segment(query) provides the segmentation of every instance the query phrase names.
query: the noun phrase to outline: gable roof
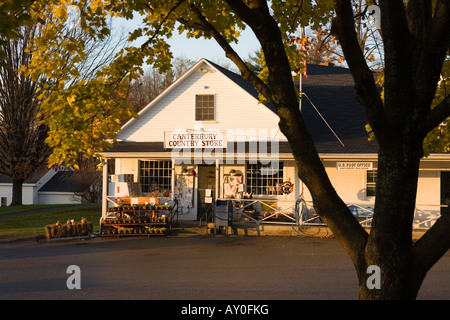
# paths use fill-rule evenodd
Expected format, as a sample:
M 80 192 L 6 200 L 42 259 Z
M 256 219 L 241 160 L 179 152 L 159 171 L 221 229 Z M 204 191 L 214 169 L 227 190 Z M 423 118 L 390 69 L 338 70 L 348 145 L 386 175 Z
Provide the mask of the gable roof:
M 378 146 L 375 141 L 368 141 L 368 135 L 365 129 L 366 124 L 368 123 L 363 106 L 358 102 L 354 87 L 354 81 L 349 69 L 339 67 L 308 64 L 307 68 L 308 74 L 307 78 L 302 77 L 302 84 L 303 98 L 301 103 L 302 107 L 302 116 L 319 153 L 334 154 L 377 154 Z M 187 77 L 203 63 L 218 71 L 253 97 L 259 101 L 258 93 L 254 86 L 245 80 L 239 75 L 205 59 L 202 59 L 139 113 L 144 112 L 170 91 L 172 87 Z M 125 153 L 140 150 L 150 152 L 166 152 L 171 151 L 163 148 L 161 143 L 153 142 L 118 142 L 106 153 Z M 290 151 L 289 143 L 280 142 L 280 149 L 287 153 Z M 271 104 L 265 106 L 277 115 L 276 110 Z M 130 120 L 123 128 L 130 124 L 134 120 Z M 295 85 L 299 85 L 298 78 Z
M 200 68 L 201 70 L 204 64 L 206 67 L 217 71 L 242 89 L 243 91 L 251 96 L 258 101 L 259 99 L 257 90 L 248 82 L 243 80 L 241 76 L 218 65 L 206 59 L 202 58 L 193 66 L 175 81 L 160 94 L 156 98 L 151 101 L 142 109 L 138 113 L 139 117 L 140 116 L 145 113 L 154 106 L 172 91 L 176 87 Z M 138 120 L 137 118 L 132 118 L 122 126 L 121 131 L 125 129 Z M 275 108 L 269 108 L 273 112 L 276 114 Z

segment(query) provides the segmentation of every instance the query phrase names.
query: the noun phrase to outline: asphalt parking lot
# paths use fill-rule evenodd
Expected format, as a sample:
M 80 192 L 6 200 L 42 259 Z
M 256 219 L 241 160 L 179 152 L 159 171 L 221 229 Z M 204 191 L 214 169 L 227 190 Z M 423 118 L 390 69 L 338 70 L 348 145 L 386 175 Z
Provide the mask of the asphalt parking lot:
M 85 299 L 94 300 L 254 300 L 354 300 L 358 299 L 357 280 L 351 261 L 335 239 L 268 236 L 257 237 L 233 236 L 209 236 L 173 237 L 169 236 L 157 238 L 97 238 L 86 240 L 47 242 L 26 241 L 0 244 L 0 300 L 20 299 L 57 300 Z M 417 299 L 450 299 L 450 256 L 448 252 L 429 272 Z M 68 266 L 78 266 L 80 289 L 69 289 L 68 284 L 76 273 L 68 272 Z

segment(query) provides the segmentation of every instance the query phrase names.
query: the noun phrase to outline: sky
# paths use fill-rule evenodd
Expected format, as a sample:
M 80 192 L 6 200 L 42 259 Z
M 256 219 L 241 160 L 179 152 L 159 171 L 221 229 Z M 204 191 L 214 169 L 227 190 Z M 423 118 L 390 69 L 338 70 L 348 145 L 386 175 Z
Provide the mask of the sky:
M 174 57 L 180 57 L 189 59 L 195 61 L 205 58 L 221 65 L 227 64 L 231 64 L 230 60 L 226 58 L 223 50 L 214 39 L 205 40 L 203 39 L 188 39 L 183 35 L 176 34 L 173 38 L 168 41 L 170 43 Z M 249 56 L 254 55 L 255 51 L 260 49 L 259 43 L 256 38 L 250 30 L 247 30 L 242 33 L 238 44 L 232 44 L 233 47 L 242 59 L 246 60 Z
M 172 52 L 175 58 L 178 57 L 191 60 L 195 62 L 203 58 L 207 59 L 225 67 L 234 67 L 233 63 L 227 58 L 226 58 L 223 50 L 214 39 L 202 39 L 188 38 L 184 35 L 179 35 L 177 31 L 175 31 L 173 37 L 167 41 L 170 44 Z M 238 44 L 231 44 L 241 58 L 245 60 L 250 56 L 260 49 L 260 44 L 249 27 L 248 29 L 241 32 L 240 40 Z M 115 20 L 116 26 L 114 26 L 123 32 L 130 32 L 137 26 L 141 25 L 142 21 L 140 17 L 137 17 L 132 20 L 118 19 Z M 143 38 L 138 40 L 136 45 L 146 40 Z

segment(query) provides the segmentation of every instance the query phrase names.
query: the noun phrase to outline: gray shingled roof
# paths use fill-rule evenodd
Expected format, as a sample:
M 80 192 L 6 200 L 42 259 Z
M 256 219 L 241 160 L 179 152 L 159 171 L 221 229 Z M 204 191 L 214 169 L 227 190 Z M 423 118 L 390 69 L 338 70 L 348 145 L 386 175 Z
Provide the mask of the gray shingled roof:
M 306 96 L 303 96 L 302 105 L 302 115 L 309 132 L 312 136 L 319 153 L 377 153 L 378 147 L 376 141 L 369 141 L 365 126 L 368 122 L 362 105 L 358 102 L 354 87 L 354 81 L 349 69 L 340 67 L 309 64 L 307 68 L 307 78 L 302 77 L 302 90 Z M 208 61 L 210 63 L 230 79 L 258 100 L 258 94 L 256 89 L 239 75 L 228 70 L 212 62 Z M 338 140 L 321 117 L 318 111 L 342 142 L 344 146 Z M 270 104 L 266 106 L 276 113 L 276 109 Z M 299 86 L 299 82 L 296 78 L 296 85 Z M 313 106 L 317 107 L 317 112 Z
M 25 184 L 36 184 L 44 175 L 47 171 L 37 169 L 32 178 L 28 179 L 23 182 Z M 13 182 L 12 178 L 5 174 L 0 174 L 0 183 L 3 183 L 12 184 Z
M 377 153 L 378 147 L 376 141 L 368 141 L 368 135 L 365 129 L 366 124 L 368 123 L 363 106 L 358 102 L 354 87 L 354 81 L 349 69 L 344 68 L 316 65 L 308 65 L 308 78 L 303 78 L 302 85 L 304 95 L 302 101 L 302 114 L 309 133 L 310 133 L 320 153 Z M 346 147 L 343 147 L 328 127 L 314 108 L 313 104 L 317 109 Z
M 357 100 L 357 96 L 354 89 L 354 81 L 349 69 L 337 67 L 316 65 L 309 64 L 307 68 L 308 77 L 302 79 L 302 88 L 305 95 L 302 101 L 302 114 L 308 130 L 312 136 L 319 153 L 336 154 L 348 154 L 377 153 L 378 147 L 376 141 L 369 141 L 365 126 L 368 122 L 362 105 Z M 160 152 L 169 151 L 164 149 L 162 142 L 120 142 L 107 152 Z M 243 80 L 241 76 L 222 67 L 212 62 L 208 61 L 222 73 L 258 100 L 258 94 L 255 88 L 248 82 Z M 288 143 L 280 143 L 280 153 L 290 153 L 290 148 Z M 342 142 L 344 147 L 339 141 L 312 105 L 317 108 L 320 113 Z M 266 106 L 276 113 L 275 108 L 270 105 Z
M 59 171 L 43 186 L 39 190 L 39 192 L 73 192 L 77 191 L 77 185 L 71 178 L 75 173 L 75 171 Z

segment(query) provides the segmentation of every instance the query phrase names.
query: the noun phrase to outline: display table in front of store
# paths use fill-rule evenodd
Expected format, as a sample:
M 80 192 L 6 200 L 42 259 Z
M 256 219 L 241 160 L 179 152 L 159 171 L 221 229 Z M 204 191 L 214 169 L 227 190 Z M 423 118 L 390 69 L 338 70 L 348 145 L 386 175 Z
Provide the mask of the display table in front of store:
M 168 222 L 167 218 L 173 207 L 162 205 L 157 205 L 155 206 L 138 206 L 114 207 L 108 209 L 108 216 L 102 219 L 100 225 L 100 232 L 101 236 L 114 236 L 118 237 L 123 236 L 166 236 L 170 230 L 170 225 Z

